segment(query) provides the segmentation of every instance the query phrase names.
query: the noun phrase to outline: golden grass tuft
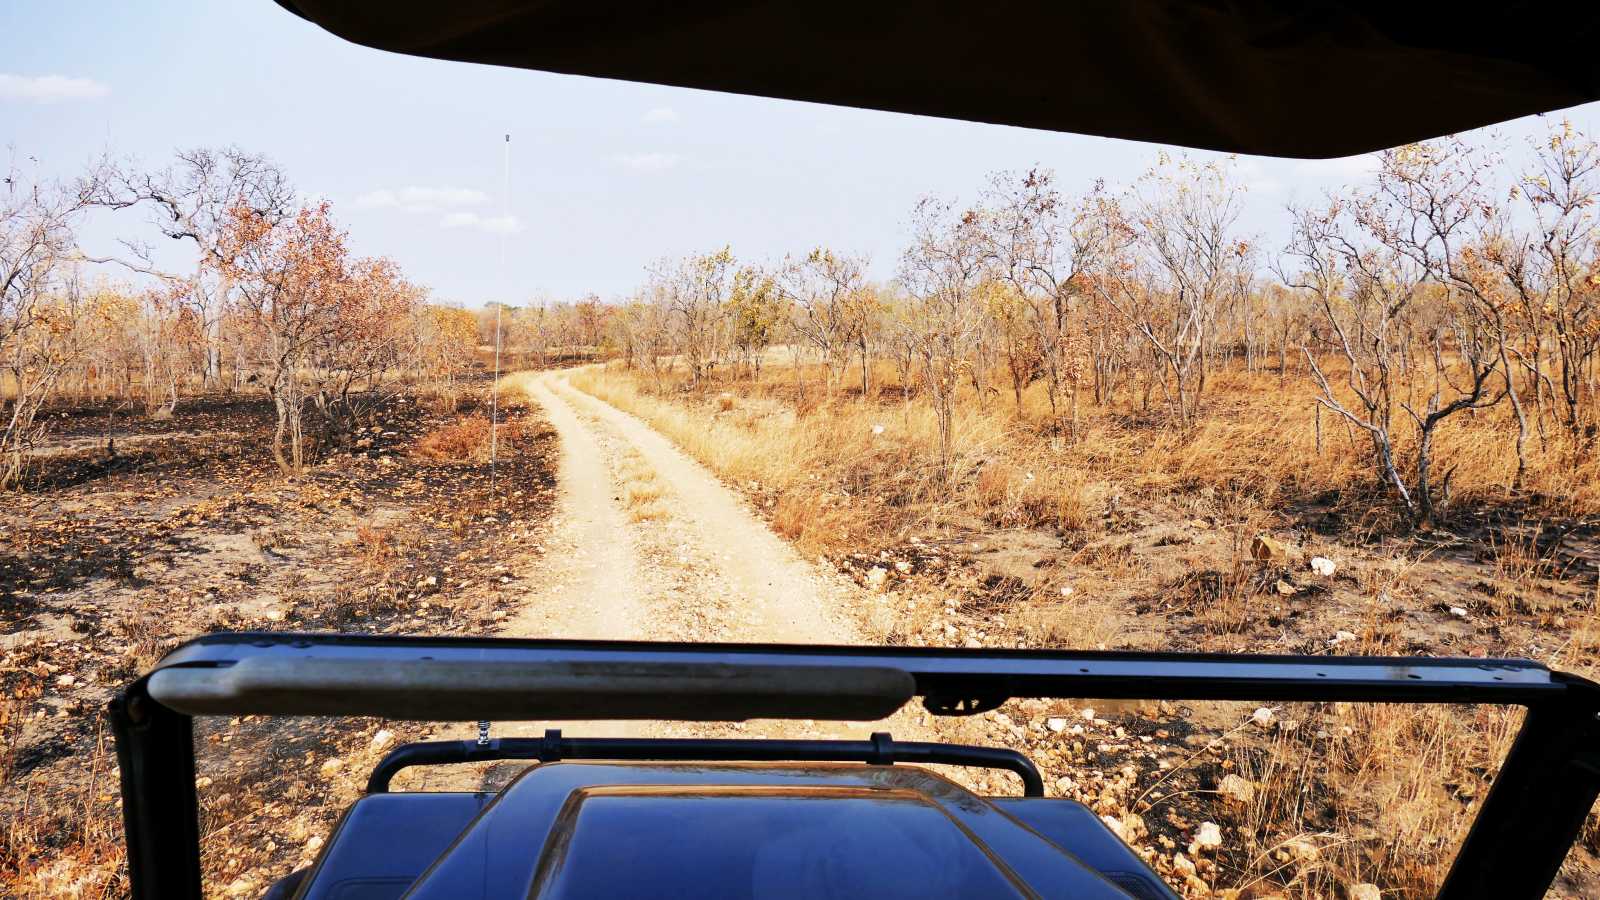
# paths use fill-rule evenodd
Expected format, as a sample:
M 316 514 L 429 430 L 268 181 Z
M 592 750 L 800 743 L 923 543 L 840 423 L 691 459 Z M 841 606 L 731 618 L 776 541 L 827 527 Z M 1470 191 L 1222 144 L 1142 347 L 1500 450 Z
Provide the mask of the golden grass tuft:
M 667 490 L 659 481 L 656 473 L 638 452 L 630 449 L 618 464 L 618 476 L 622 485 L 624 505 L 630 521 L 635 523 L 665 520 L 669 515 L 663 500 Z
M 1199 419 L 1180 425 L 1127 389 L 1119 402 L 1097 407 L 1084 402 L 1076 420 L 1052 424 L 1042 387 L 1035 385 L 1016 403 L 1008 393 L 964 393 L 954 410 L 950 469 L 939 472 L 937 418 L 915 384 L 901 385 L 886 365 L 873 370 L 874 390 L 826 393 L 817 367 L 772 372 L 762 381 L 719 374 L 692 390 L 679 378 L 657 383 L 615 366 L 579 372 L 572 384 L 642 418 L 729 482 L 750 488 L 775 528 L 807 554 L 873 551 L 921 531 L 1026 528 L 1054 529 L 1069 548 L 1057 564 L 1074 575 L 1072 597 L 1045 587 L 1006 611 L 1007 627 L 1031 645 L 1083 647 L 1124 646 L 1137 639 L 1097 596 L 1150 574 L 1129 541 L 1118 537 L 1125 511 L 1140 508 L 1179 518 L 1203 518 L 1211 546 L 1190 570 L 1160 588 L 1165 597 L 1182 600 L 1199 628 L 1225 642 L 1250 631 L 1268 612 L 1279 571 L 1250 558 L 1250 538 L 1283 526 L 1286 508 L 1327 509 L 1340 512 L 1354 541 L 1400 523 L 1372 471 L 1368 438 L 1313 405 L 1308 385 L 1267 372 L 1215 372 Z M 1325 704 L 1279 712 L 1308 725 L 1235 745 L 1236 769 L 1260 786 L 1236 820 L 1252 838 L 1250 869 L 1232 883 L 1304 896 L 1338 896 L 1353 882 L 1373 881 L 1402 896 L 1429 896 L 1438 885 L 1516 732 L 1521 713 L 1500 708 Z M 1437 473 L 1450 473 L 1449 513 L 1455 509 L 1522 503 L 1533 519 L 1600 513 L 1600 454 L 1581 452 L 1556 435 L 1534 440 L 1520 492 L 1512 493 L 1514 425 L 1503 410 L 1449 418 L 1436 435 Z M 1416 601 L 1406 576 L 1427 554 L 1421 551 L 1350 571 L 1356 591 L 1373 601 L 1350 625 L 1358 640 L 1337 652 L 1404 653 L 1409 645 L 1390 607 Z M 1510 535 L 1489 546 L 1495 602 L 1508 607 L 1545 592 L 1539 583 L 1557 577 L 1531 537 Z M 1580 674 L 1600 674 L 1600 612 L 1563 624 L 1572 637 L 1549 661 Z M 1408 473 L 1416 451 L 1403 436 L 1395 449 Z M 1592 816 L 1583 840 L 1600 848 L 1600 826 Z
M 491 431 L 489 419 L 481 414 L 464 417 L 428 432 L 417 441 L 412 454 L 418 458 L 433 462 L 488 462 L 491 449 Z M 496 430 L 501 452 L 506 452 L 526 436 L 521 420 L 501 421 Z

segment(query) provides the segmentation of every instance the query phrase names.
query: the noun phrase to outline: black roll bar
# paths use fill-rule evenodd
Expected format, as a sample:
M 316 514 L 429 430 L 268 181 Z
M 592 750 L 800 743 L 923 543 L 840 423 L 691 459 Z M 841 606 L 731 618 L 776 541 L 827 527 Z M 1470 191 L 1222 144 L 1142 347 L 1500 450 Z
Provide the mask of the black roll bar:
M 829 669 L 863 678 L 862 696 L 874 704 L 899 691 L 902 672 L 930 712 L 954 715 L 990 709 L 1013 697 L 1181 700 L 1327 701 L 1517 705 L 1528 715 L 1440 892 L 1440 898 L 1542 898 L 1600 792 L 1600 685 L 1526 660 L 1051 651 L 748 644 L 710 644 L 248 633 L 219 633 L 186 643 L 111 700 L 109 716 L 117 744 L 132 896 L 138 900 L 200 900 L 202 896 L 191 716 L 152 697 L 152 676 L 184 670 L 166 682 L 175 704 L 204 703 L 201 714 L 226 714 L 236 699 L 244 706 L 270 696 L 272 714 L 408 716 L 407 708 L 437 715 L 442 694 L 459 697 L 473 685 L 451 683 L 451 673 L 568 668 L 586 673 L 690 671 L 754 676 L 744 700 L 722 708 L 731 715 L 776 714 L 809 719 L 805 689 L 778 702 L 763 693 L 780 680 L 768 677 L 774 672 Z M 414 703 L 388 690 L 376 699 L 361 688 L 390 683 L 372 674 L 398 668 L 416 672 Z M 296 664 L 325 678 L 298 700 Z M 622 717 L 649 717 L 650 704 L 637 698 L 613 707 Z M 677 704 L 691 701 L 668 679 L 659 688 Z M 225 670 L 246 663 L 249 679 L 229 679 Z M 459 719 L 506 718 L 474 708 Z M 649 693 L 654 678 L 632 683 Z
M 393 749 L 372 771 L 366 789 L 368 794 L 388 792 L 393 776 L 407 767 L 501 760 L 537 760 L 543 763 L 570 760 L 837 762 L 863 762 L 879 766 L 907 762 L 1001 769 L 1013 772 L 1022 780 L 1024 797 L 1044 797 L 1043 779 L 1034 764 L 1022 753 L 1009 749 L 927 742 L 894 741 L 888 732 L 875 732 L 868 741 L 818 740 L 566 738 L 559 729 L 548 729 L 543 738 L 500 738 L 481 743 L 475 739 L 409 743 Z

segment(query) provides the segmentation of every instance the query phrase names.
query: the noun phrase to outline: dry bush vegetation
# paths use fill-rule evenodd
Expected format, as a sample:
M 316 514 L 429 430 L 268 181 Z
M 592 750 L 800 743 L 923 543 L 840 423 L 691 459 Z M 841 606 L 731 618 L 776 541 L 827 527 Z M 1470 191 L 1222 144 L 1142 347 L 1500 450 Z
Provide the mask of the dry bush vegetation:
M 975 206 L 923 202 L 894 283 L 868 283 L 863 261 L 821 249 L 773 266 L 740 265 L 727 250 L 659 266 L 637 298 L 609 311 L 618 361 L 575 374 L 574 385 L 642 417 L 751 496 L 779 531 L 887 596 L 886 640 L 916 644 L 1154 648 L 1258 652 L 1524 656 L 1591 676 L 1600 671 L 1595 619 L 1600 569 L 1600 401 L 1600 259 L 1595 242 L 1600 149 L 1564 124 L 1533 149 L 1531 169 L 1502 177 L 1494 154 L 1453 139 L 1384 153 L 1373 181 L 1291 215 L 1291 239 L 1272 255 L 1236 227 L 1239 190 L 1227 166 L 1166 159 L 1126 193 L 1099 186 L 1078 198 L 1063 196 L 1045 171 L 998 176 Z M 1065 706 L 1015 702 L 991 717 L 989 738 L 1027 747 L 1067 794 L 1114 818 L 1164 874 L 1193 894 L 1337 896 L 1362 883 L 1402 896 L 1431 896 L 1521 721 L 1518 711 L 1331 704 L 1273 710 L 1266 727 L 1251 724 L 1252 708 L 1130 709 L 1080 729 Z M 1558 890 L 1592 896 L 1597 832 L 1593 821 Z M 1222 847 L 1188 847 L 1200 820 L 1222 823 Z M 1334 562 L 1330 575 L 1312 569 L 1313 556 Z
M 1286 246 L 1270 248 L 1238 228 L 1239 190 L 1229 166 L 1163 158 L 1137 185 L 1065 196 L 1046 171 L 999 175 L 970 208 L 934 199 L 918 205 L 896 280 L 871 284 L 864 260 L 821 248 L 768 267 L 738 262 L 728 249 L 657 266 L 636 298 L 468 311 L 433 304 L 388 261 L 352 259 L 327 206 L 301 204 L 270 162 L 236 150 L 187 152 L 159 173 L 104 164 L 72 186 L 34 185 L 12 172 L 0 215 L 0 464 L 0 593 L 0 820 L 0 893 L 113 897 L 122 889 L 113 768 L 95 713 L 112 687 L 145 669 L 182 637 L 221 627 L 457 633 L 492 631 L 518 590 L 499 557 L 540 525 L 554 485 L 550 432 L 520 414 L 491 432 L 480 373 L 497 341 L 511 367 L 616 359 L 573 376 L 574 384 L 647 420 L 751 497 L 780 533 L 876 590 L 883 640 L 904 644 L 1527 656 L 1582 674 L 1600 671 L 1600 462 L 1596 392 L 1600 313 L 1594 214 L 1600 153 L 1586 137 L 1558 126 L 1524 172 L 1500 178 L 1491 153 L 1453 140 L 1387 152 L 1372 182 L 1291 214 Z M 1015 702 L 970 724 L 979 738 L 1023 748 L 1045 768 L 1053 793 L 1087 802 L 1189 896 L 1340 896 L 1365 883 L 1402 897 L 1430 895 L 1493 777 L 1518 720 L 1513 711 L 1320 704 L 1266 710 L 1227 704 L 1080 704 Z M 208 883 L 247 894 L 306 859 L 390 735 L 370 723 L 245 720 L 205 723 L 201 735 Z M 199 265 L 183 274 L 160 271 L 137 241 L 109 263 L 140 274 L 140 288 L 90 278 L 73 233 L 92 210 L 152 210 L 156 230 L 193 246 Z M 640 457 L 624 455 L 614 467 L 633 523 L 666 518 L 660 482 Z M 1600 831 L 1592 822 L 1559 890 L 1593 896 Z M 488 447 L 499 455 L 499 495 L 488 494 Z
M 493 631 L 525 589 L 507 563 L 542 525 L 554 496 L 554 434 L 519 408 L 501 428 L 494 496 L 481 447 L 453 438 L 483 421 L 482 382 L 462 402 L 465 412 L 435 412 L 427 399 L 400 395 L 377 409 L 376 425 L 352 452 L 331 455 L 293 479 L 281 479 L 267 443 L 276 421 L 270 401 L 260 397 L 186 397 L 172 417 L 156 423 L 118 421 L 112 431 L 118 442 L 141 436 L 141 452 L 120 466 L 85 468 L 101 451 L 52 454 L 39 463 L 32 489 L 0 509 L 0 620 L 6 635 L 0 666 L 0 896 L 119 896 L 125 891 L 114 757 L 98 713 L 112 690 L 149 668 L 161 655 L 187 637 L 219 629 L 242 629 L 477 634 Z M 259 894 L 269 881 L 308 861 L 386 742 L 421 735 L 418 727 L 363 721 L 246 719 L 198 721 L 206 883 L 223 894 Z M 105 434 L 103 417 L 82 416 L 53 434 L 64 444 L 88 436 L 96 448 Z M 422 448 L 452 448 L 445 457 Z
M 35 184 L 11 171 L 0 198 L 0 626 L 0 895 L 11 897 L 115 897 L 126 893 L 114 755 L 99 714 L 110 695 L 187 637 L 224 628 L 480 634 L 496 629 L 523 590 L 511 562 L 547 515 L 554 489 L 553 432 L 521 408 L 499 408 L 494 491 L 490 492 L 488 389 L 480 346 L 488 316 L 432 303 L 388 261 L 352 259 L 327 206 L 301 204 L 270 162 L 238 150 L 185 152 L 166 170 L 150 173 L 103 164 L 72 185 Z M 197 722 L 206 884 L 225 895 L 259 895 L 269 882 L 308 861 L 392 733 L 369 722 L 246 719 Z M 149 209 L 156 232 L 192 245 L 198 265 L 184 274 L 161 271 L 136 240 L 113 262 L 143 286 L 94 279 L 75 243 L 78 225 L 96 209 L 115 220 Z M 402 739 L 421 733 L 415 726 L 392 726 Z

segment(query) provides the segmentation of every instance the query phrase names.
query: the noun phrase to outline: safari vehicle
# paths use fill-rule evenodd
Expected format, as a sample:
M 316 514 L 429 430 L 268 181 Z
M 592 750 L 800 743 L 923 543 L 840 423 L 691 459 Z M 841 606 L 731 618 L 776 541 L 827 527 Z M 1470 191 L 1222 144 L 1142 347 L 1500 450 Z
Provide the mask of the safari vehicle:
M 1600 98 L 1600 66 L 1591 44 L 1600 13 L 1592 3 L 1502 4 L 1471 12 L 1431 4 L 1126 2 L 938 4 L 624 3 L 278 0 L 284 6 L 342 36 L 386 51 L 1265 154 L 1324 157 L 1365 151 Z M 1546 891 L 1600 791 L 1600 686 L 1523 660 L 1267 656 L 459 639 L 236 633 L 211 635 L 181 646 L 112 701 L 132 890 L 141 899 L 202 897 L 192 717 L 240 715 L 374 716 L 406 720 L 880 720 L 916 699 L 935 716 L 969 715 L 1024 697 L 1486 704 L 1521 705 L 1528 715 L 1439 896 L 1533 899 Z M 399 746 L 372 772 L 366 795 L 347 810 L 313 866 L 275 885 L 270 896 L 294 898 L 672 896 L 976 896 L 1171 897 L 1171 891 L 1083 805 L 1047 797 L 1033 763 L 1007 749 L 899 742 L 882 733 L 867 741 L 657 740 L 588 738 L 552 730 L 541 737 L 429 742 Z M 404 767 L 508 759 L 531 765 L 500 792 L 390 792 L 391 778 Z M 1022 797 L 978 797 L 916 763 L 1002 768 L 1021 777 Z M 1524 41 L 1527 17 L 1563 23 L 1546 41 Z M 1041 45 L 1028 53 L 1002 51 L 1020 41 Z M 1405 103 L 1390 96 L 1404 74 Z M 958 50 L 989 47 L 979 60 Z

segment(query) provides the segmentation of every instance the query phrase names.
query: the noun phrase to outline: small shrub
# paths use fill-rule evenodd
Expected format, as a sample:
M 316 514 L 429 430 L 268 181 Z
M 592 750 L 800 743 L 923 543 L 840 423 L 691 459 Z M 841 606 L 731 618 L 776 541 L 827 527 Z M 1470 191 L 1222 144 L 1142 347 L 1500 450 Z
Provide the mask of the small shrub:
M 369 568 L 378 568 L 393 562 L 397 555 L 394 537 L 387 529 L 367 524 L 363 524 L 357 527 L 355 542 L 357 550 L 364 564 Z
M 455 462 L 484 461 L 488 459 L 491 430 L 488 418 L 483 416 L 468 416 L 434 430 L 423 436 L 416 445 L 416 454 L 422 458 L 437 462 Z

